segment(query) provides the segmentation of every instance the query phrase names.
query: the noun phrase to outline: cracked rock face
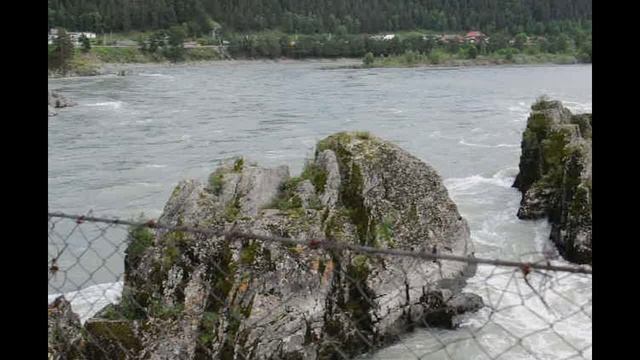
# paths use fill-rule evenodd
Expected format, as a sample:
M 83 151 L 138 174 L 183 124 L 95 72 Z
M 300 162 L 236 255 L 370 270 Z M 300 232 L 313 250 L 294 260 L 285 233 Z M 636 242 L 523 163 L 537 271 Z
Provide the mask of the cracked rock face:
M 49 306 L 48 311 L 48 359 L 61 359 L 78 357 L 82 341 L 81 330 L 81 324 L 78 315 L 72 312 L 70 303 L 61 295 L 52 302 Z
M 349 251 L 327 250 L 265 242 L 160 230 L 152 234 L 139 229 L 132 232 L 125 262 L 125 286 L 122 303 L 102 312 L 95 321 L 117 320 L 131 323 L 128 333 L 137 339 L 124 344 L 132 356 L 147 359 L 329 359 L 340 353 L 353 356 L 397 340 L 397 336 L 417 326 L 455 327 L 455 316 L 482 307 L 480 296 L 460 292 L 466 278 L 474 273 L 474 268 L 458 262 L 437 263 L 397 257 L 356 254 Z M 207 184 L 191 180 L 181 182 L 170 197 L 159 222 L 170 225 L 187 225 L 216 230 L 235 230 L 307 240 L 317 239 L 383 248 L 437 252 L 466 256 L 472 252 L 468 226 L 459 213 L 434 169 L 395 145 L 364 133 L 338 133 L 319 142 L 314 159 L 308 162 L 301 176 L 291 178 L 286 167 L 267 169 L 241 160 L 221 166 L 211 175 Z M 111 341 L 122 345 L 124 339 L 114 336 Z
M 550 238 L 557 246 L 562 256 L 571 262 L 591 264 L 592 259 L 592 209 L 591 205 L 592 191 L 592 147 L 591 143 L 592 125 L 592 114 L 574 115 L 558 101 L 539 100 L 533 107 L 522 139 L 522 152 L 519 165 L 520 170 L 513 185 L 522 192 L 522 200 L 517 216 L 522 219 L 535 219 L 547 217 L 552 225 Z

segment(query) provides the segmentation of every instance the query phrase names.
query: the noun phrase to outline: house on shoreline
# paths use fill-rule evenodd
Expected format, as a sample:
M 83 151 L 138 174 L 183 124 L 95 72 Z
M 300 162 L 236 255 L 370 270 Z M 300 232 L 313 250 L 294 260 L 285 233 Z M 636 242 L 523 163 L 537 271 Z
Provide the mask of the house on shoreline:
M 479 31 L 470 31 L 465 35 L 464 39 L 467 43 L 474 44 L 482 43 L 488 41 L 488 36 L 485 34 Z
M 83 36 L 89 39 L 96 39 L 96 34 L 92 32 L 67 32 L 71 39 L 75 47 L 81 46 L 80 40 Z M 52 45 L 54 40 L 58 38 L 58 29 L 50 29 L 48 35 L 48 45 Z
M 387 34 L 383 35 L 373 35 L 369 37 L 374 40 L 379 40 L 388 41 L 392 40 L 397 37 L 396 36 L 395 34 Z
M 442 44 L 449 44 L 453 43 L 464 44 L 473 44 L 488 43 L 489 37 L 485 34 L 479 31 L 468 31 L 464 36 L 459 34 L 443 34 L 435 39 Z

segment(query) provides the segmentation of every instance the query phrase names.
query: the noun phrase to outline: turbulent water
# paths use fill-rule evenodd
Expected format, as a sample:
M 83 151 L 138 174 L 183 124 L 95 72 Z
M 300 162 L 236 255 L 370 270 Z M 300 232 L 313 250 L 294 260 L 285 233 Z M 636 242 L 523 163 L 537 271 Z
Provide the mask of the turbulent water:
M 510 187 L 516 174 L 520 152 L 519 145 L 531 103 L 542 94 L 561 100 L 575 112 L 591 111 L 591 66 L 556 66 L 384 69 L 325 69 L 334 63 L 310 62 L 277 63 L 265 62 L 223 62 L 215 64 L 180 66 L 154 66 L 137 68 L 132 75 L 52 80 L 48 85 L 79 104 L 49 119 L 49 210 L 93 214 L 128 218 L 142 213 L 157 218 L 177 181 L 187 178 L 205 179 L 221 160 L 241 155 L 267 166 L 287 164 L 297 173 L 312 154 L 315 141 L 341 130 L 365 130 L 394 142 L 438 169 L 463 216 L 468 220 L 478 256 L 533 261 L 537 252 L 554 250 L 548 241 L 549 226 L 545 221 L 520 221 L 515 216 L 521 194 Z M 393 346 L 377 352 L 370 358 L 479 359 L 527 359 L 591 358 L 591 278 L 562 274 L 550 278 L 532 273 L 530 281 L 545 302 L 522 281 L 522 273 L 482 265 L 465 290 L 482 294 L 488 307 L 465 318 L 460 331 L 415 330 Z M 87 302 L 117 299 L 120 284 L 111 284 L 122 271 L 123 231 L 113 228 L 96 237 L 97 229 L 79 234 L 77 229 L 60 263 L 68 269 L 66 281 L 49 288 L 49 292 L 72 291 L 103 283 L 79 293 L 73 303 L 75 311 L 89 315 Z M 86 273 L 97 266 L 103 267 L 88 280 Z M 72 230 L 60 223 L 59 234 Z M 53 253 L 60 245 L 49 247 Z

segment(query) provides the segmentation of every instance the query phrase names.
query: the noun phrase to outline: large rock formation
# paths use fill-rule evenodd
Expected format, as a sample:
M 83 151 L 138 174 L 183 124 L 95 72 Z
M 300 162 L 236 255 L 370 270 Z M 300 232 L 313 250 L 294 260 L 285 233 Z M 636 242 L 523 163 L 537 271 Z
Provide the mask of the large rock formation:
M 542 99 L 534 104 L 523 135 L 519 172 L 514 184 L 523 194 L 521 204 L 517 216 L 522 219 L 534 219 L 548 217 L 552 227 L 550 238 L 557 244 L 560 253 L 568 260 L 579 263 L 591 263 L 592 253 L 592 209 L 591 205 L 592 193 L 592 148 L 591 144 L 592 124 L 592 114 L 574 115 L 559 102 Z
M 90 353 L 93 359 L 330 359 L 354 356 L 397 340 L 398 335 L 417 326 L 456 327 L 457 315 L 481 308 L 483 300 L 477 295 L 460 292 L 466 278 L 474 273 L 475 267 L 459 262 L 430 262 L 407 258 L 359 254 L 346 250 L 329 250 L 267 242 L 157 230 L 154 234 L 144 229 L 133 229 L 125 261 L 125 284 L 122 303 L 108 307 L 86 324 L 87 335 L 97 339 L 105 354 Z M 175 189 L 158 222 L 169 225 L 185 225 L 217 230 L 235 230 L 307 240 L 317 239 L 383 248 L 446 253 L 467 256 L 472 252 L 468 227 L 434 169 L 398 147 L 364 133 L 340 133 L 322 140 L 317 146 L 315 158 L 307 163 L 301 176 L 291 178 L 287 167 L 268 169 L 239 160 L 216 169 L 206 184 L 191 180 L 181 182 Z

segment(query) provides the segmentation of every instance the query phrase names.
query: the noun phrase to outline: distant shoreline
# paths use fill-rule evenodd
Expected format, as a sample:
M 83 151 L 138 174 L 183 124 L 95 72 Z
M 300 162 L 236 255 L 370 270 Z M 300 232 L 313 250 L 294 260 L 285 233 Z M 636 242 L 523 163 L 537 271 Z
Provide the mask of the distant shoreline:
M 577 62 L 573 63 L 553 62 L 546 61 L 548 62 L 537 62 L 521 63 L 507 62 L 503 63 L 493 62 L 480 62 L 464 63 L 462 64 L 454 62 L 437 64 L 422 64 L 402 65 L 384 66 L 386 65 L 374 66 L 367 66 L 360 64 L 350 66 L 346 65 L 345 66 L 327 67 L 326 70 L 351 69 L 397 69 L 420 68 L 440 69 L 443 70 L 449 69 L 451 70 L 463 68 L 503 67 L 524 67 L 547 66 L 553 65 L 557 66 L 574 65 L 591 65 L 591 63 L 583 63 Z
M 537 62 L 533 61 L 523 63 L 490 61 L 485 59 L 473 60 L 451 60 L 436 64 L 401 64 L 364 66 L 361 58 L 316 58 L 294 59 L 290 58 L 268 59 L 228 59 L 197 61 L 188 61 L 173 63 L 167 61 L 157 62 L 104 63 L 97 65 L 97 73 L 89 75 L 72 74 L 65 76 L 58 75 L 48 76 L 48 80 L 80 78 L 110 75 L 116 75 L 124 70 L 126 76 L 128 72 L 140 68 L 167 67 L 181 67 L 204 66 L 231 64 L 235 65 L 261 63 L 286 64 L 315 63 L 324 64 L 323 70 L 365 69 L 388 68 L 419 68 L 442 69 L 454 69 L 480 67 L 518 67 L 560 65 L 591 65 L 591 63 L 583 63 L 575 62 L 571 63 L 548 61 Z
M 47 76 L 49 80 L 56 79 L 63 79 L 85 77 L 91 77 L 109 75 L 116 75 L 121 71 L 130 71 L 139 68 L 168 67 L 210 66 L 213 65 L 236 64 L 272 63 L 276 64 L 299 63 L 319 63 L 334 64 L 338 63 L 342 66 L 354 66 L 362 63 L 361 59 L 357 58 L 306 58 L 302 59 L 282 58 L 274 59 L 259 58 L 255 59 L 224 59 L 214 60 L 186 61 L 174 63 L 168 61 L 154 62 L 124 62 L 120 63 L 114 62 L 113 63 L 105 62 L 94 64 L 96 73 L 88 75 L 83 75 L 72 72 L 68 75 L 64 76 L 56 74 Z

